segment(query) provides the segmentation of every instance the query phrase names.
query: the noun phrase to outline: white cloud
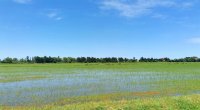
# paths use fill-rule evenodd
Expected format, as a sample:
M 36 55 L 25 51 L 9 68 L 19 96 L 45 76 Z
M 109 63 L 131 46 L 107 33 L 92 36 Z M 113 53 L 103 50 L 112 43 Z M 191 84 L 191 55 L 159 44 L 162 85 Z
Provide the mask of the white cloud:
M 32 0 L 13 0 L 14 2 L 22 4 L 27 4 L 32 2 Z
M 193 5 L 193 2 L 180 2 L 182 1 L 177 2 L 176 0 L 103 0 L 103 2 L 101 2 L 101 4 L 100 8 L 104 10 L 111 10 L 116 11 L 122 16 L 128 17 L 132 17 L 132 18 L 148 14 L 152 14 L 153 13 L 155 8 L 159 7 L 168 8 L 173 7 L 180 8 L 187 8 Z
M 59 15 L 55 12 L 51 12 L 46 15 L 50 18 L 53 18 Z
M 64 19 L 61 17 L 57 17 L 54 19 L 58 21 Z
M 53 19 L 59 21 L 63 19 L 63 16 L 62 18 L 58 10 L 56 9 L 51 9 L 50 11 L 49 9 L 46 15 L 48 18 Z
M 185 2 L 181 4 L 181 7 L 184 8 L 189 8 L 193 6 L 195 4 L 192 2 Z
M 188 43 L 196 44 L 200 44 L 200 37 L 195 37 L 197 38 L 192 38 L 188 40 L 190 42 Z

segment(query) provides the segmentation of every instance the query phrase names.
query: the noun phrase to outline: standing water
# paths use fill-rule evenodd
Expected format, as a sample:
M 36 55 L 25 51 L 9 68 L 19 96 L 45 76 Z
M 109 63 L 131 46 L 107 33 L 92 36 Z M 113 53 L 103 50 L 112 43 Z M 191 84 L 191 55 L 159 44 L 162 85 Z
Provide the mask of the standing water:
M 156 85 L 150 84 L 144 84 L 144 82 L 158 81 L 162 79 L 166 80 L 170 80 L 179 78 L 183 79 L 188 78 L 194 79 L 197 76 L 175 76 L 163 75 L 162 73 L 144 72 L 130 72 L 102 71 L 77 71 L 72 74 L 61 74 L 51 75 L 47 78 L 38 80 L 30 80 L 4 83 L 0 83 L 0 105 L 18 106 L 19 105 L 30 105 L 45 104 L 55 102 L 61 99 L 69 97 L 86 96 L 93 95 L 113 93 L 126 92 L 140 92 L 151 91 L 152 87 Z

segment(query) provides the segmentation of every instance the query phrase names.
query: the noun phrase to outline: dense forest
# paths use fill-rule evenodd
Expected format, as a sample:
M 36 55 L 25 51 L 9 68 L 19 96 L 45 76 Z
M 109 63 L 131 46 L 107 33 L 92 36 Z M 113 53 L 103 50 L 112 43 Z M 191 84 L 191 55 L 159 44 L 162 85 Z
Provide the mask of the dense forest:
M 200 62 L 200 58 L 196 57 L 188 57 L 176 59 L 164 58 L 146 58 L 142 57 L 139 59 L 134 58 L 136 57 L 131 58 L 115 57 L 98 58 L 94 57 L 79 57 L 75 58 L 71 57 L 62 57 L 62 58 L 58 56 L 59 57 L 50 57 L 52 56 L 46 57 L 48 56 L 40 57 L 39 56 L 31 57 L 27 56 L 26 58 L 22 58 L 20 59 L 16 58 L 12 58 L 8 57 L 3 59 L 4 60 L 0 60 L 0 63 L 8 63 L 12 64 L 23 63 L 115 63 L 132 62 Z

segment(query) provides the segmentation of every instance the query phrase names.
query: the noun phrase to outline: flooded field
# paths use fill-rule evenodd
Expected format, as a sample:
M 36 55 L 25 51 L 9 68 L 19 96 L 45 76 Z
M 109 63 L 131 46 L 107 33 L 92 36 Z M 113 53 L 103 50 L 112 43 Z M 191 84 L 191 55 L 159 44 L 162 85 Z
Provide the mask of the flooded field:
M 126 67 L 118 65 L 101 65 L 100 67 L 92 65 L 90 66 L 81 64 L 72 66 L 63 64 L 62 66 L 56 65 L 38 65 L 18 66 L 14 65 L 6 66 L 4 65 L 0 67 L 0 80 L 1 78 L 0 87 L 0 106 L 39 106 L 56 103 L 61 101 L 67 99 L 66 104 L 76 102 L 88 102 L 96 100 L 90 97 L 100 97 L 99 100 L 101 100 L 101 96 L 104 97 L 103 95 L 108 95 L 109 100 L 119 100 L 124 99 L 129 100 L 147 97 L 181 96 L 195 94 L 200 94 L 200 76 L 199 72 L 194 69 L 189 71 L 182 69 L 183 71 L 181 73 L 181 68 L 179 69 L 180 64 L 175 70 L 171 69 L 171 71 L 164 68 L 162 72 L 155 64 L 150 70 L 142 67 L 138 68 L 134 64 L 130 64 Z M 13 74 L 19 80 L 14 80 Z M 103 68 L 104 66 L 108 66 L 110 68 Z M 109 98 L 109 94 L 113 96 Z M 82 100 L 77 100 L 78 97 Z M 89 96 L 90 100 L 87 100 Z

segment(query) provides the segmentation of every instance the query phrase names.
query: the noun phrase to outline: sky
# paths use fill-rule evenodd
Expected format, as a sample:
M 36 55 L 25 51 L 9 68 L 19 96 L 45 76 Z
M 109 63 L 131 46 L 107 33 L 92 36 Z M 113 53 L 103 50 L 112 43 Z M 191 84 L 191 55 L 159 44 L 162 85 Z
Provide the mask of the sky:
M 200 0 L 0 0 L 0 58 L 11 57 L 15 57 L 20 58 L 28 56 L 66 56 L 77 57 L 81 56 L 106 57 L 126 57 L 130 58 L 134 57 L 138 58 L 142 57 L 150 57 L 159 58 L 164 57 L 177 58 L 189 56 L 196 56 L 200 57 Z

